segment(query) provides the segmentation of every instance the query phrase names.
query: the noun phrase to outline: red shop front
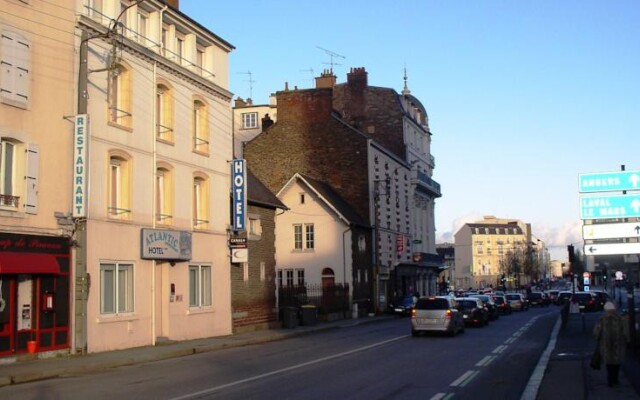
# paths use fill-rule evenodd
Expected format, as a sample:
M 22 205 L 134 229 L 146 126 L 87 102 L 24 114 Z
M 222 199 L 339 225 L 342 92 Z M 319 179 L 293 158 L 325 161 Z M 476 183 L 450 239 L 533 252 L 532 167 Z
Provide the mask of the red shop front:
M 69 239 L 64 237 L 40 236 L 5 233 L 0 233 L 0 357 L 27 352 L 38 352 L 68 348 L 69 342 L 70 301 L 69 296 L 70 272 L 70 254 Z

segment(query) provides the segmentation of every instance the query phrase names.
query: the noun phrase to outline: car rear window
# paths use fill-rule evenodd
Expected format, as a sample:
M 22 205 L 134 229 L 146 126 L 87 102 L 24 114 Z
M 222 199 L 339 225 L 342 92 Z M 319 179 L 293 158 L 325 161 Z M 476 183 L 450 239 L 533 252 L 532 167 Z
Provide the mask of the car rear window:
M 583 301 L 592 299 L 592 295 L 590 294 L 575 294 L 572 296 L 572 300 L 575 301 Z
M 529 296 L 529 298 L 534 299 L 538 299 L 542 298 L 542 294 L 540 293 L 531 293 Z
M 507 299 L 512 300 L 519 300 L 521 299 L 519 295 L 507 295 Z
M 472 309 L 476 307 L 477 307 L 477 302 L 473 301 L 465 300 L 461 301 L 459 301 L 458 304 L 461 309 L 466 309 L 464 310 Z
M 503 304 L 504 302 L 504 298 L 502 297 L 495 297 L 494 300 L 496 304 Z
M 449 308 L 449 302 L 445 299 L 437 298 L 435 299 L 420 299 L 416 305 L 416 309 L 421 310 L 443 310 Z

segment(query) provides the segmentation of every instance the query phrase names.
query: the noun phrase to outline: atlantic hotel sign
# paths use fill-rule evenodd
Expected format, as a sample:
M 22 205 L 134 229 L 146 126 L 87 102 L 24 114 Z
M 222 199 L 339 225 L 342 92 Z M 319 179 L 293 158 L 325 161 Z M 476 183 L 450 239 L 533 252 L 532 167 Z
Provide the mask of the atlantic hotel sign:
M 191 232 L 170 230 L 148 229 L 141 229 L 141 259 L 148 259 L 172 260 L 183 261 L 191 260 L 192 256 L 192 239 Z

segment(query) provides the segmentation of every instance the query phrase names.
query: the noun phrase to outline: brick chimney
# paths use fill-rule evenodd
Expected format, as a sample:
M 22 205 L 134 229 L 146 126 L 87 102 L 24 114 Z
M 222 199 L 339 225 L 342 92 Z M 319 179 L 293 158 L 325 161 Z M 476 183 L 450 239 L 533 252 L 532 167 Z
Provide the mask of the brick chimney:
M 274 121 L 270 118 L 269 114 L 265 114 L 265 116 L 261 119 L 262 125 L 262 129 L 263 131 L 268 129 L 268 128 L 274 124 Z
M 330 117 L 332 110 L 332 96 L 333 90 L 328 88 L 320 89 L 297 90 L 289 91 L 281 91 L 276 93 L 278 108 L 278 122 L 285 122 L 290 121 L 297 122 L 314 122 L 323 121 Z
M 316 88 L 332 88 L 335 86 L 336 82 L 336 77 L 331 70 L 324 70 L 320 77 L 316 77 L 315 80 L 316 84 Z
M 347 75 L 347 83 L 348 101 L 345 105 L 347 109 L 348 116 L 351 121 L 351 123 L 360 128 L 361 123 L 365 117 L 365 90 L 368 85 L 368 75 L 364 67 L 359 68 L 351 68 L 350 72 Z

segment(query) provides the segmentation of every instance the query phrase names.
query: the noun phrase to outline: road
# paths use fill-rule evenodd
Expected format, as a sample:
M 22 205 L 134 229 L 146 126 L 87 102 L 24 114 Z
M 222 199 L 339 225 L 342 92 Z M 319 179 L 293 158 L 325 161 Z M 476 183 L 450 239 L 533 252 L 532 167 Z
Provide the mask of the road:
M 201 399 L 432 399 L 466 398 L 481 399 L 520 399 L 541 354 L 547 345 L 551 331 L 558 315 L 558 309 L 554 306 L 506 315 L 482 328 L 467 328 L 465 333 L 452 338 L 438 335 L 410 337 L 408 317 L 370 324 L 362 324 L 264 344 L 230 349 L 104 371 L 97 374 L 70 377 L 7 387 L 0 390 L 0 397 L 26 399 L 170 399 L 174 400 Z

